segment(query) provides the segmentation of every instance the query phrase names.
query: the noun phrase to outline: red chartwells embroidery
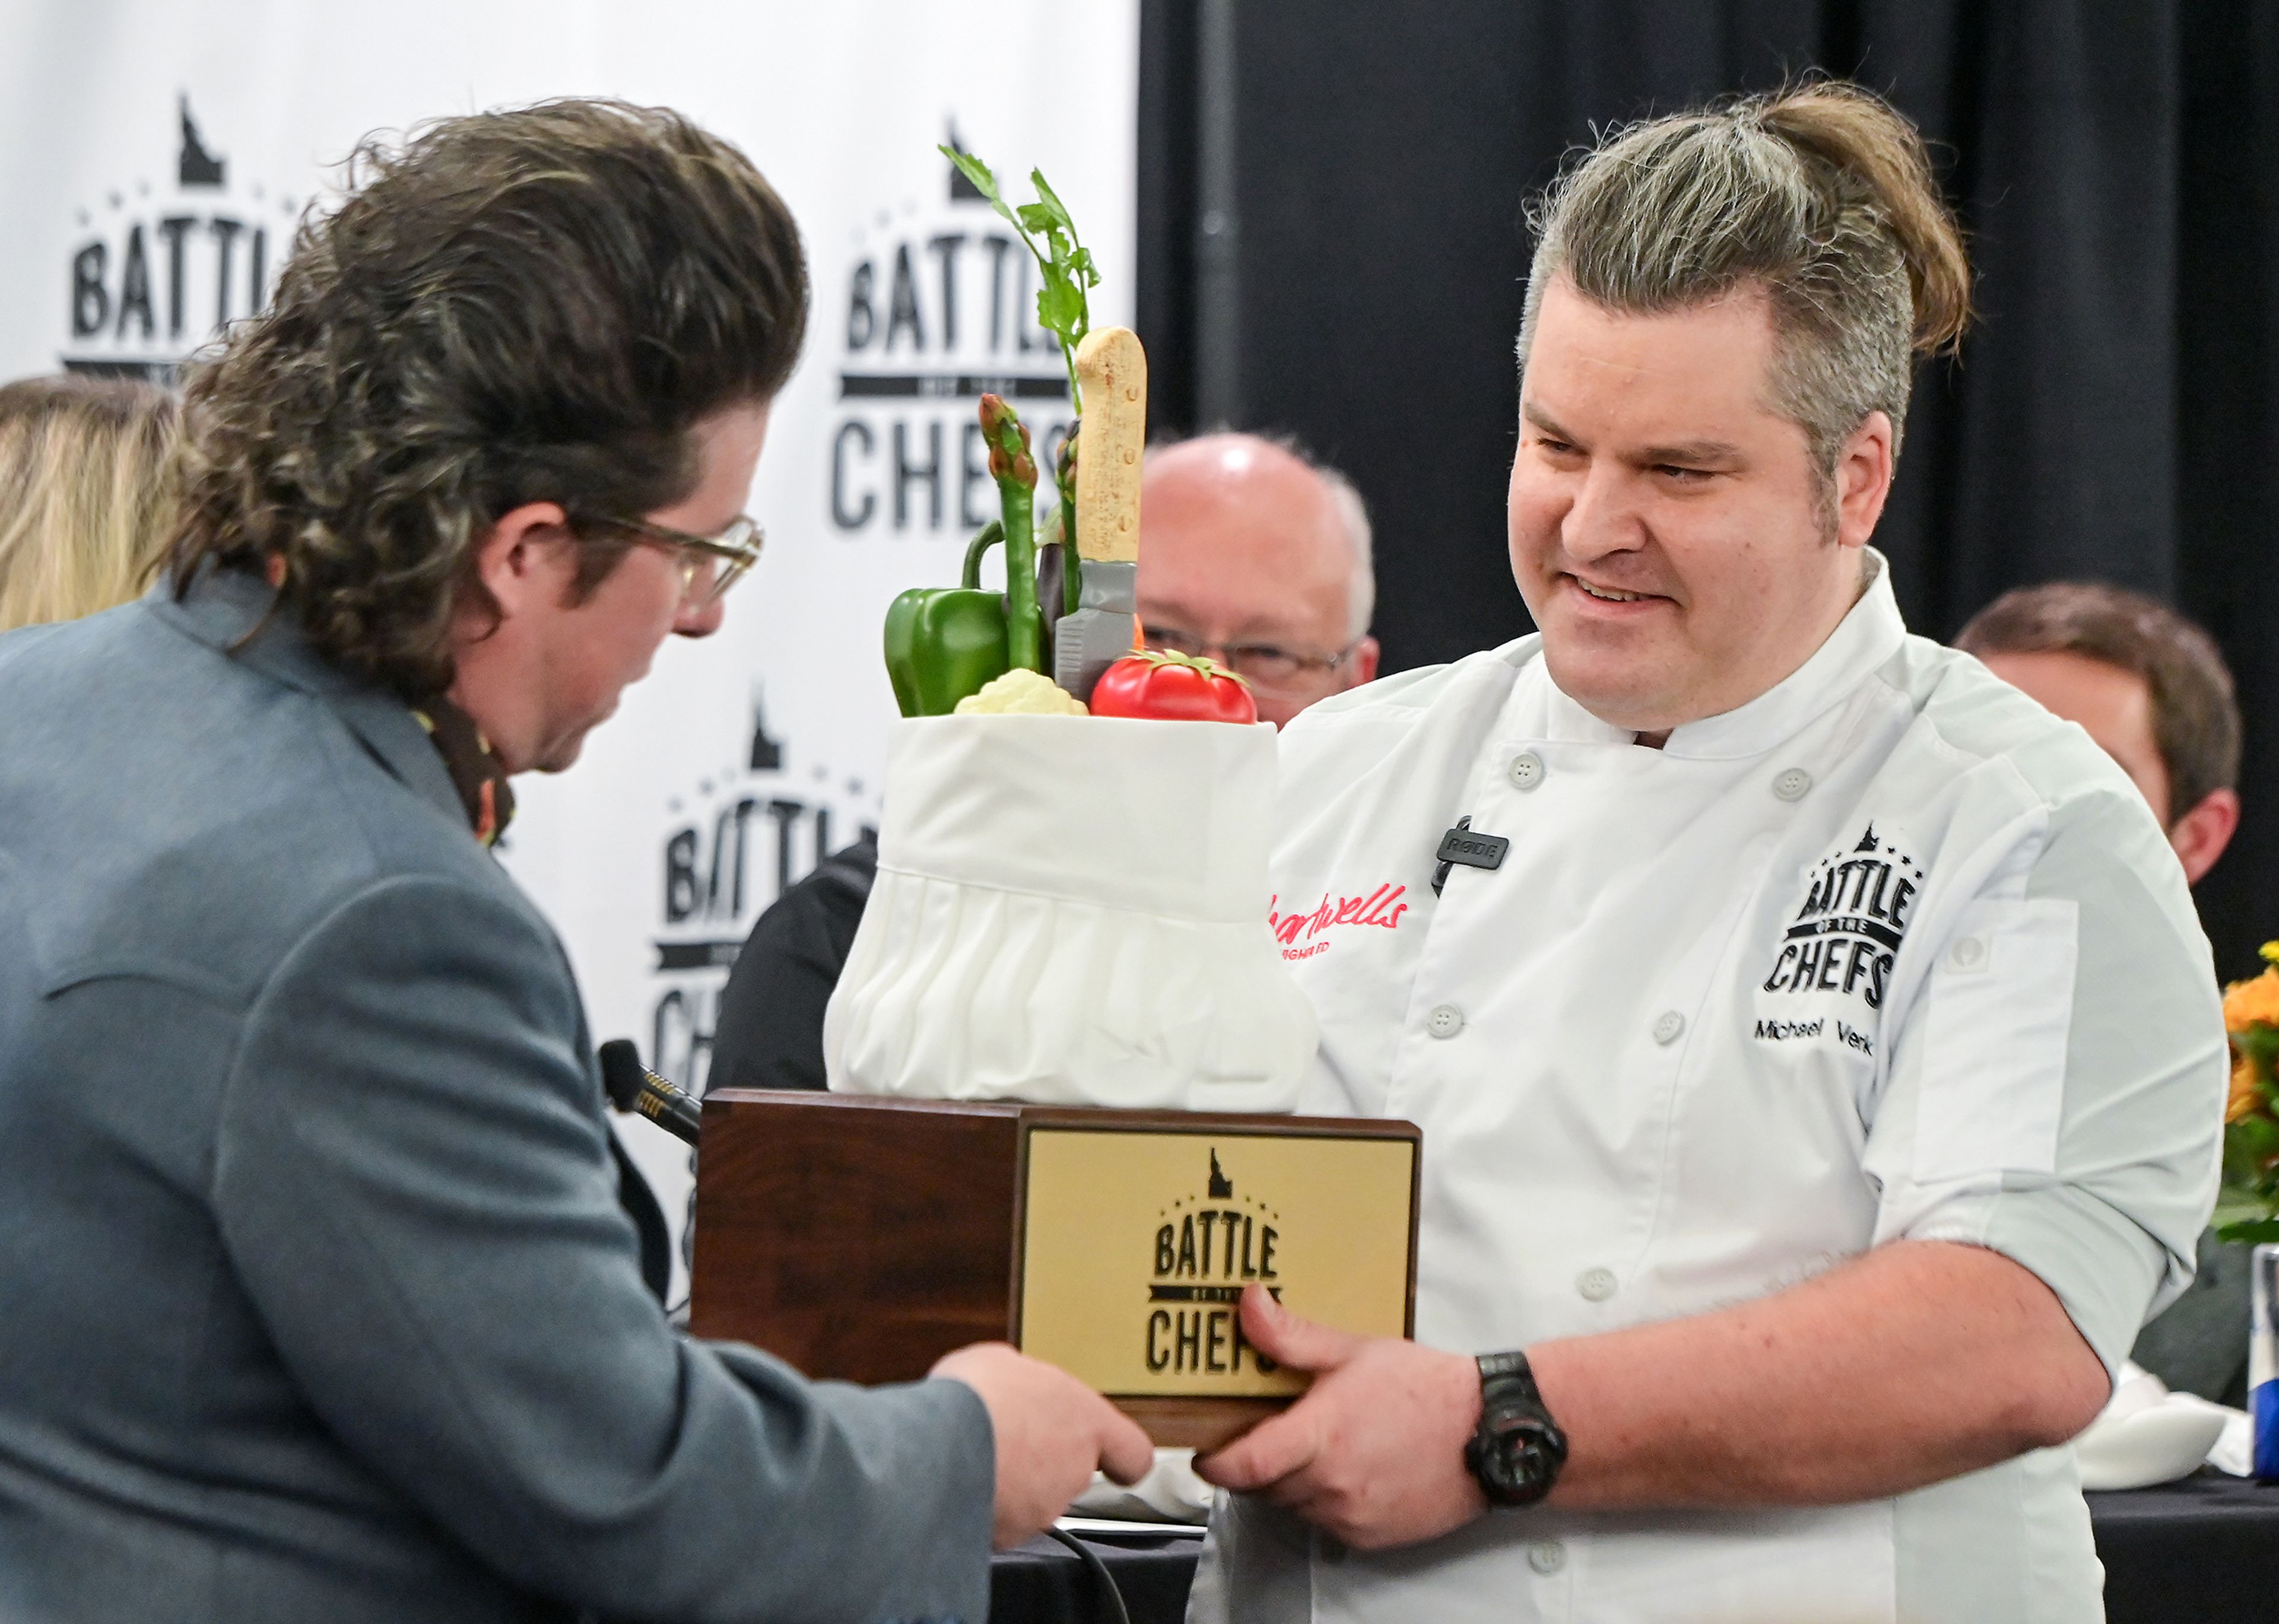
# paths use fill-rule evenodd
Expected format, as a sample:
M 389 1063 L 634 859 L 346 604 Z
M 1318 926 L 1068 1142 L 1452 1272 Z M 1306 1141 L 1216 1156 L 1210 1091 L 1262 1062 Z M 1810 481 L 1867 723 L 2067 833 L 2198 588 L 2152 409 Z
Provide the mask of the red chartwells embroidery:
M 1325 950 L 1329 943 L 1317 939 L 1331 927 L 1351 925 L 1395 929 L 1409 905 L 1401 900 L 1407 886 L 1387 884 L 1365 896 L 1324 897 L 1316 909 L 1285 915 L 1278 911 L 1278 893 L 1270 902 L 1269 923 L 1278 941 L 1282 944 L 1285 961 L 1309 958 Z

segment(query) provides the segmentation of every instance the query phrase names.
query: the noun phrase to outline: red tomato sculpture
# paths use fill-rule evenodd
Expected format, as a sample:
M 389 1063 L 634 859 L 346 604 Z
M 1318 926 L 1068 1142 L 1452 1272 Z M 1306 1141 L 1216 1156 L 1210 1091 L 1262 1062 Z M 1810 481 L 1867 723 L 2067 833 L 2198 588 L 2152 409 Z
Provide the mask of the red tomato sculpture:
M 1242 678 L 1209 660 L 1178 653 L 1148 650 L 1117 659 L 1098 679 L 1088 705 L 1093 716 L 1255 724 L 1258 713 L 1247 685 Z

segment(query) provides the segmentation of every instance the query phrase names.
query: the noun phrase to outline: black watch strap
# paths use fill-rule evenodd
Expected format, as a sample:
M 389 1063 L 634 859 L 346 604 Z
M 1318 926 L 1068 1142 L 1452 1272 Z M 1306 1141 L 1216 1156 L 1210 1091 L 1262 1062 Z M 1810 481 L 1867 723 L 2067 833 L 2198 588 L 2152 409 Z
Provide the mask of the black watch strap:
M 1476 1360 L 1482 1385 L 1482 1411 L 1479 1423 L 1465 1451 L 1465 1461 L 1492 1506 L 1515 1507 L 1536 1504 L 1550 1492 L 1568 1454 L 1568 1441 L 1545 1405 L 1524 1352 L 1515 1351 L 1479 1355 Z
M 1515 1394 L 1539 1406 L 1543 1402 L 1526 1354 L 1523 1350 L 1480 1354 L 1476 1359 L 1485 1399 L 1504 1392 Z

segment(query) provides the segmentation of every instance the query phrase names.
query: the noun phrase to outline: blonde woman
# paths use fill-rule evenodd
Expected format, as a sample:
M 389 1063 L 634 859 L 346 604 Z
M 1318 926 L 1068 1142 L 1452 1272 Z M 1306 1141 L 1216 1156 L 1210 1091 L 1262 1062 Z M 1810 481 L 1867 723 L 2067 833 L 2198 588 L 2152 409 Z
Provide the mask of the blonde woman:
M 167 459 L 178 414 L 173 396 L 146 383 L 65 375 L 23 379 L 0 387 L 0 631 L 91 614 L 139 595 L 171 534 L 175 507 Z

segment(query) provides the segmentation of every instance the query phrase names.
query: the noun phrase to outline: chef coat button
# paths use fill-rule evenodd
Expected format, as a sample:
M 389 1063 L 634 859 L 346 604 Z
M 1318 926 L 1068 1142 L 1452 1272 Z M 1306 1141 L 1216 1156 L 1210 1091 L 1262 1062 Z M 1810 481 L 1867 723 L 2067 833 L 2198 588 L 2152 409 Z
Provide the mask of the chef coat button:
M 1562 1543 L 1555 1540 L 1547 1540 L 1534 1543 L 1528 1551 L 1529 1566 L 1538 1574 L 1547 1576 L 1559 1573 L 1566 1564 L 1566 1551 Z
M 1508 770 L 1508 778 L 1514 787 L 1523 792 L 1530 792 L 1539 786 L 1546 777 L 1547 770 L 1541 757 L 1532 751 L 1521 754 L 1513 759 Z
M 1978 969 L 1985 958 L 1985 943 L 1976 936 L 1965 936 L 1955 939 L 1949 950 L 1950 965 L 1956 970 L 1968 971 Z
M 1773 782 L 1773 791 L 1777 797 L 1786 801 L 1794 801 L 1801 799 L 1811 789 L 1814 780 L 1809 773 L 1799 768 L 1792 767 L 1779 773 Z
M 1657 1044 L 1665 1046 L 1676 1041 L 1684 1030 L 1685 1019 L 1680 1012 L 1673 1010 L 1665 1012 L 1656 1018 L 1651 1029 L 1652 1037 Z
M 1604 1268 L 1593 1268 L 1584 1272 L 1577 1280 L 1577 1289 L 1582 1297 L 1592 1302 L 1602 1302 L 1615 1295 L 1619 1285 L 1614 1272 Z
M 1452 1004 L 1443 1004 L 1436 1007 L 1428 1014 L 1426 1023 L 1427 1030 L 1433 1038 L 1444 1039 L 1454 1037 L 1464 1025 L 1464 1016 L 1461 1009 Z

